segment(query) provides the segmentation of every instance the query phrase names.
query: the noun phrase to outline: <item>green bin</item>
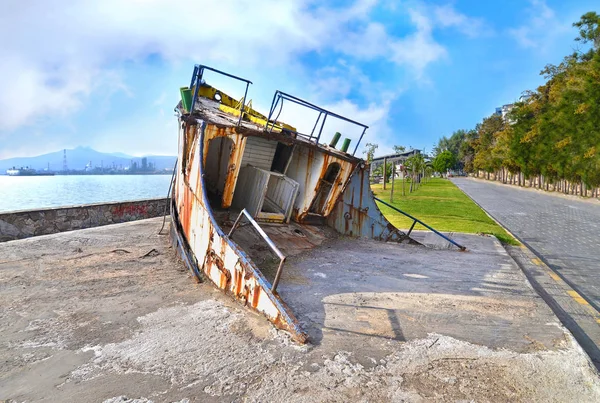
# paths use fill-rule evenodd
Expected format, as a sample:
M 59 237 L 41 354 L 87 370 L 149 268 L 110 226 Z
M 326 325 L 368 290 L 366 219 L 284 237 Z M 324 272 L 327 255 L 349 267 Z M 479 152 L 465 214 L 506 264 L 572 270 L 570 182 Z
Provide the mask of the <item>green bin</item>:
M 186 111 L 186 112 L 190 113 L 191 109 L 192 99 L 192 91 L 190 88 L 186 87 L 181 87 L 180 90 L 182 102 L 183 106 Z

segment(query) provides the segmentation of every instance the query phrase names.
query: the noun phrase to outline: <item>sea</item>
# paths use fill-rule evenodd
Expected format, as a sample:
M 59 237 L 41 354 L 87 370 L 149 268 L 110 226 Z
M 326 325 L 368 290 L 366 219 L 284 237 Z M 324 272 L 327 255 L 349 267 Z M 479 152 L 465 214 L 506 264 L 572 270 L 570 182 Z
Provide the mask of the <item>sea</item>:
M 123 201 L 162 197 L 167 197 L 169 186 L 172 176 L 168 175 L 67 175 L 45 176 L 8 176 L 0 175 L 0 213 L 18 210 L 35 209 L 95 203 Z

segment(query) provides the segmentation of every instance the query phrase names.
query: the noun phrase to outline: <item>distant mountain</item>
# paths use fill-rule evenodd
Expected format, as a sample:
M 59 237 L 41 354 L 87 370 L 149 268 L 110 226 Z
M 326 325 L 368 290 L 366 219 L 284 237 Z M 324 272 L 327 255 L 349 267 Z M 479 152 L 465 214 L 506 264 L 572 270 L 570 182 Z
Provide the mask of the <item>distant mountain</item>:
M 118 152 L 114 152 L 116 153 L 108 153 L 111 155 L 117 157 L 130 159 L 134 158 L 136 158 L 132 156 L 124 153 Z
M 69 170 L 82 170 L 91 162 L 93 167 L 99 166 L 108 167 L 129 167 L 133 161 L 140 167 L 142 157 L 133 157 L 123 153 L 105 153 L 96 151 L 89 147 L 77 147 L 76 149 L 66 149 L 67 161 L 67 166 Z M 0 174 L 4 174 L 6 170 L 15 167 L 27 167 L 39 170 L 43 170 L 48 168 L 52 171 L 61 171 L 63 167 L 63 150 L 58 151 L 33 157 L 19 157 L 0 160 Z M 161 170 L 167 168 L 172 169 L 176 160 L 176 156 L 146 156 L 148 163 L 156 164 L 156 169 Z

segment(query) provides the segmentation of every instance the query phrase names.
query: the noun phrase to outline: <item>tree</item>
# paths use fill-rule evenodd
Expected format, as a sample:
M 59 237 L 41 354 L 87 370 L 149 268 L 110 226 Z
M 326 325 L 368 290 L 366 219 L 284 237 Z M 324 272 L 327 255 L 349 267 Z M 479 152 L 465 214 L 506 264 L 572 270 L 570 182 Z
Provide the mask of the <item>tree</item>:
M 386 165 L 385 174 L 386 182 L 390 182 L 391 178 L 394 164 L 391 162 L 387 162 L 385 165 Z M 383 176 L 384 169 L 384 165 L 382 164 L 381 165 L 374 169 L 373 173 L 377 176 Z
M 573 26 L 579 29 L 579 36 L 574 40 L 584 43 L 584 44 L 590 42 L 593 44 L 593 51 L 597 51 L 600 50 L 600 16 L 595 12 L 588 12 L 581 17 L 579 21 L 574 23 Z
M 588 12 L 572 25 L 578 29 L 576 41 L 588 46 L 564 57 L 563 61 L 557 65 L 547 65 L 541 73 L 547 81 L 535 90 L 526 92 L 526 99 L 516 103 L 505 119 L 495 114 L 485 118 L 471 131 L 457 130 L 449 137 L 442 136 L 434 150 L 436 158 L 433 165 L 436 171 L 443 172 L 454 167 L 461 167 L 468 172 L 485 171 L 489 179 L 491 172 L 498 179 L 524 185 L 529 180 L 529 185 L 550 188 L 568 193 L 580 193 L 587 195 L 589 187 L 593 190 L 592 195 L 598 196 L 598 187 L 600 183 L 600 16 L 595 12 Z M 448 161 L 452 159 L 451 153 L 459 160 L 453 167 Z
M 434 159 L 432 163 L 433 169 L 443 175 L 456 164 L 456 157 L 450 150 L 445 150 L 437 155 Z
M 374 157 L 375 151 L 378 147 L 378 145 L 373 143 L 368 143 L 364 146 L 366 146 L 366 150 L 363 152 L 367 154 L 367 162 L 370 164 L 372 161 Z
M 394 145 L 393 148 L 395 153 L 397 154 L 404 153 L 406 149 L 406 147 L 398 145 Z
M 410 174 L 411 180 L 409 191 L 410 192 L 417 189 L 416 188 L 420 182 L 421 175 L 425 167 L 425 162 L 424 157 L 421 153 L 410 156 L 406 161 L 405 164 L 407 172 Z

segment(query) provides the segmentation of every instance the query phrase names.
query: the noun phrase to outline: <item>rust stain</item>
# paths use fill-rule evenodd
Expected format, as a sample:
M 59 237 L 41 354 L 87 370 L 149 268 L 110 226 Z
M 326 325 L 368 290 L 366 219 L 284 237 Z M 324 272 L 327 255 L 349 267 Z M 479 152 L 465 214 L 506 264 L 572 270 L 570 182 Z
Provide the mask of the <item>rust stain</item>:
M 224 188 L 221 206 L 226 208 L 231 205 L 247 137 L 253 135 L 277 140 L 287 144 L 300 144 L 300 142 L 280 135 L 264 135 L 238 127 L 232 127 L 207 123 L 203 133 L 200 126 L 186 122 L 185 129 L 182 133 L 183 147 L 181 166 L 177 173 L 177 184 L 175 192 L 179 216 L 184 233 L 191 245 L 195 257 L 203 259 L 205 263 L 202 269 L 206 274 L 211 274 L 217 286 L 230 293 L 241 302 L 266 315 L 278 328 L 291 331 L 298 342 L 306 342 L 306 336 L 300 331 L 296 320 L 276 293 L 270 291 L 268 283 L 254 264 L 239 248 L 236 244 L 222 233 L 213 217 L 209 215 L 211 207 L 203 204 L 206 196 L 200 171 L 208 155 L 208 145 L 211 139 L 218 137 L 229 137 L 233 144 L 227 160 L 227 170 Z M 307 158 L 306 167 L 298 167 L 300 176 L 298 180 L 301 184 L 304 173 L 305 197 L 300 208 L 293 209 L 296 216 L 306 215 L 311 204 L 317 194 L 319 181 L 323 179 L 330 164 L 337 161 L 340 165 L 340 171 L 325 203 L 324 212 L 326 216 L 338 206 L 337 202 L 350 178 L 359 159 L 351 156 L 338 156 L 336 152 L 320 149 L 318 145 L 307 145 L 302 142 Z M 366 210 L 362 212 L 360 208 L 351 208 L 349 218 L 345 220 L 346 232 L 352 233 L 356 224 L 355 220 L 361 221 L 367 214 Z M 203 155 L 197 154 L 199 137 L 203 140 Z M 305 240 L 293 238 L 291 242 L 301 247 Z M 230 267 L 226 267 L 225 262 L 232 262 Z M 340 203 L 339 208 L 344 209 L 345 204 Z M 197 229 L 195 225 L 205 226 Z M 363 195 L 361 182 L 361 200 Z M 372 226 L 371 233 L 375 232 Z
M 207 255 L 207 265 L 208 267 L 212 266 L 216 266 L 220 273 L 220 279 L 219 288 L 226 290 L 231 280 L 231 273 L 224 266 L 223 260 L 217 255 L 216 255 L 215 251 L 211 249 Z
M 235 273 L 235 284 L 234 295 L 238 296 L 239 297 L 242 291 L 242 280 L 243 276 L 241 270 L 237 270 L 233 273 Z
M 222 208 L 230 208 L 233 199 L 235 187 L 236 186 L 244 151 L 245 150 L 246 138 L 239 134 L 229 136 L 233 142 L 233 148 L 230 154 L 227 173 L 222 201 Z
M 252 292 L 252 300 L 251 305 L 254 309 L 255 308 L 258 306 L 259 298 L 261 290 L 259 285 L 257 284 L 254 288 Z

